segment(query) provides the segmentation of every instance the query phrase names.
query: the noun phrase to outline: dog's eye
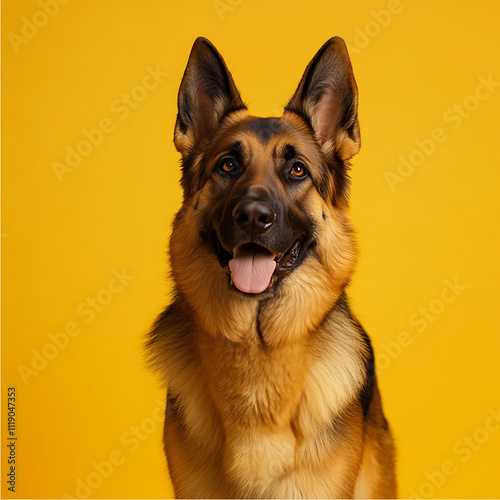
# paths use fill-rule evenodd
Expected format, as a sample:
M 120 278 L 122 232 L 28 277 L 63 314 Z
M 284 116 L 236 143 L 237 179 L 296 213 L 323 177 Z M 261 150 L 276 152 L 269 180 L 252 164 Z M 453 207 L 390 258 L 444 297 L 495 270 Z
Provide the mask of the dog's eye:
M 220 163 L 219 165 L 219 169 L 224 172 L 229 173 L 234 172 L 237 168 L 237 162 L 232 158 L 227 157 L 229 158 L 223 158 Z
M 291 176 L 295 178 L 304 178 L 306 177 L 308 173 L 306 168 L 304 164 L 303 163 L 299 161 L 295 161 L 292 166 L 290 172 Z

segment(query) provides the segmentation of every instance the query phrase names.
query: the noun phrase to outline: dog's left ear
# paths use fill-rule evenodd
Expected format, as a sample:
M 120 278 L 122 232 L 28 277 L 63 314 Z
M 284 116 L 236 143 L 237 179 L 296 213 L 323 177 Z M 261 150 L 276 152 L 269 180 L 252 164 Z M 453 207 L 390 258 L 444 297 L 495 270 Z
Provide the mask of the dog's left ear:
M 340 37 L 333 37 L 324 44 L 306 68 L 298 87 L 285 109 L 297 113 L 308 121 L 312 127 L 317 141 L 325 153 L 329 154 L 335 152 L 343 160 L 347 160 L 356 154 L 360 148 L 360 137 L 357 111 L 358 105 L 358 91 L 345 42 Z
M 235 85 L 231 75 L 221 55 L 207 38 L 198 37 L 193 45 L 188 62 L 181 84 L 178 97 L 178 112 L 174 135 L 174 142 L 178 151 L 186 158 L 195 146 L 201 146 L 212 138 L 218 125 L 229 112 L 246 108 Z

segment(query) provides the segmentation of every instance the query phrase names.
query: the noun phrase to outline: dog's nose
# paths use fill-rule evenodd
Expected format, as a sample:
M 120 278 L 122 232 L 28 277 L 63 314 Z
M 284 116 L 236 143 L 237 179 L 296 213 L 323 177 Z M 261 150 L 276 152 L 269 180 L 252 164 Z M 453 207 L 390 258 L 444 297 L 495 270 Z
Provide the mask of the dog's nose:
M 242 199 L 236 205 L 232 213 L 233 219 L 239 228 L 240 227 L 245 232 L 257 234 L 261 234 L 267 231 L 272 225 L 276 218 L 276 214 L 270 204 L 264 201 L 251 199 Z

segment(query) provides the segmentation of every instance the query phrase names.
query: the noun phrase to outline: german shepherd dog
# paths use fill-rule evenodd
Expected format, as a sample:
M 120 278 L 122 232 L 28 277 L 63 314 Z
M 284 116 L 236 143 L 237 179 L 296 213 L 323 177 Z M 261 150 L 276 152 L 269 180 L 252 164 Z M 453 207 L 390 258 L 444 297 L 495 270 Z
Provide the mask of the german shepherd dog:
M 196 39 L 180 86 L 174 142 L 182 157 L 183 205 L 175 217 L 170 243 L 171 274 L 175 285 L 172 302 L 157 320 L 146 342 L 151 361 L 168 383 L 164 446 L 175 496 L 187 498 L 396 498 L 395 455 L 392 436 L 383 412 L 375 374 L 373 352 L 369 338 L 349 308 L 346 289 L 353 271 L 356 253 L 348 213 L 349 161 L 360 149 L 357 88 L 345 43 L 337 36 L 327 41 L 308 65 L 296 91 L 280 117 L 261 118 L 250 115 L 218 50 L 205 38 Z

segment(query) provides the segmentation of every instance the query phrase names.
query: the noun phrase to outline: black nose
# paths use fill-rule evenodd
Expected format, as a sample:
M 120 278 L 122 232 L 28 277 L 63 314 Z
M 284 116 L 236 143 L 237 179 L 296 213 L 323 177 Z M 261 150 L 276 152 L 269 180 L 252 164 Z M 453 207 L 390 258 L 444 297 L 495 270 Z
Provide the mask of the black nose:
M 276 218 L 276 214 L 270 204 L 264 201 L 251 199 L 241 199 L 236 205 L 232 213 L 233 219 L 239 228 L 240 227 L 245 232 L 257 234 L 261 234 L 268 230 L 272 225 Z

